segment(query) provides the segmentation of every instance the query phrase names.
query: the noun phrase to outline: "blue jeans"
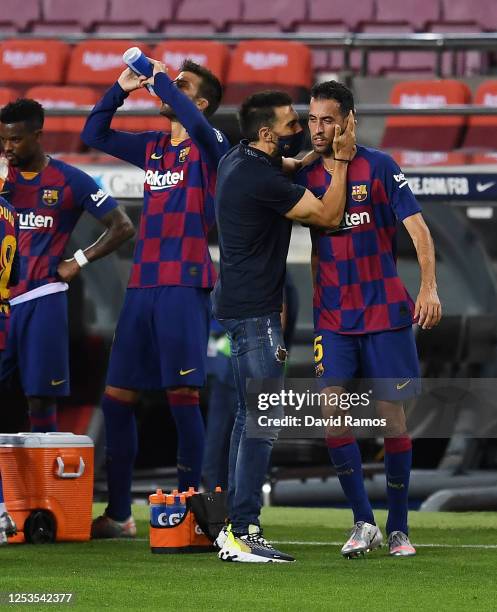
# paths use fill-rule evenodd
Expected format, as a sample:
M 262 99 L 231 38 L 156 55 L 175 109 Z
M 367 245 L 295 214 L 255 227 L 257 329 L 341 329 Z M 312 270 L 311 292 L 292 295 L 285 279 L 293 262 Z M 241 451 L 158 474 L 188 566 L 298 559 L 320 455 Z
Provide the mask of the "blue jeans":
M 280 378 L 283 382 L 284 368 L 286 358 L 280 314 L 274 313 L 264 316 L 245 319 L 226 319 L 219 321 L 226 330 L 231 342 L 232 362 L 237 392 L 238 408 L 231 438 L 229 464 L 228 501 L 228 511 L 233 531 L 246 534 L 249 524 L 258 525 L 262 501 L 261 491 L 269 466 L 272 447 L 276 437 L 275 431 L 268 432 L 268 436 L 263 438 L 248 438 L 246 431 L 246 381 L 250 378 L 257 379 Z

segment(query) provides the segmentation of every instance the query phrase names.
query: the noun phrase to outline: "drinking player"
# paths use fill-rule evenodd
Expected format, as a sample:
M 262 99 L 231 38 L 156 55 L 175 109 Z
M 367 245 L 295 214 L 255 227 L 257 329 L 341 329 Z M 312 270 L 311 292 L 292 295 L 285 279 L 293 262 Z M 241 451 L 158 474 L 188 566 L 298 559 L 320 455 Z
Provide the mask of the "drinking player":
M 210 292 L 216 277 L 208 248 L 207 235 L 214 222 L 214 193 L 218 161 L 229 147 L 225 136 L 206 121 L 218 108 L 222 93 L 220 82 L 210 71 L 191 61 L 186 61 L 176 79 L 170 79 L 163 64 L 152 59 L 154 75 L 148 81 L 127 68 L 91 112 L 82 135 L 86 143 L 145 170 L 144 203 L 130 278 L 112 349 L 102 407 L 105 421 L 109 501 L 105 514 L 94 521 L 92 532 L 93 538 L 134 537 L 136 529 L 131 512 L 131 492 L 132 472 L 137 450 L 137 434 L 134 410 L 139 390 L 165 389 L 178 434 L 178 485 L 180 490 L 200 486 L 204 440 L 204 426 L 199 406 L 199 387 L 203 387 L 210 320 Z M 133 134 L 111 130 L 112 116 L 130 93 L 150 83 L 162 102 L 160 113 L 171 120 L 171 131 Z
M 70 281 L 78 274 L 83 266 L 112 252 L 133 235 L 134 231 L 131 221 L 113 198 L 99 187 L 92 178 L 80 170 L 62 161 L 51 158 L 43 151 L 42 140 L 44 109 L 36 100 L 19 99 L 4 106 L 0 112 L 0 143 L 9 165 L 8 175 L 1 194 L 15 207 L 19 222 L 19 239 L 20 273 L 19 282 L 11 291 L 11 317 L 9 333 L 0 371 L 0 380 L 5 380 L 17 367 L 28 403 L 32 431 L 47 432 L 56 430 L 56 399 L 70 394 L 69 373 L 69 341 L 66 292 Z M 65 247 L 77 222 L 84 210 L 96 218 L 106 229 L 97 241 L 83 250 L 79 248 L 70 259 L 63 260 Z
M 18 282 L 18 267 L 19 261 L 17 251 L 17 223 L 15 210 L 6 200 L 0 197 L 0 363 L 6 344 L 10 311 L 9 299 L 10 295 L 10 287 Z M 1 470 L 0 472 L 0 545 L 7 543 L 7 537 L 16 534 L 16 524 L 8 513 L 5 505 Z M 0 186 L 5 182 L 0 177 Z
M 441 319 L 441 306 L 437 293 L 434 246 L 420 209 L 400 168 L 387 154 L 358 145 L 356 154 L 348 169 L 346 214 L 335 233 L 313 231 L 313 257 L 317 266 L 314 291 L 315 362 L 317 375 L 333 381 L 329 392 L 343 392 L 346 381 L 360 376 L 370 379 L 391 379 L 375 391 L 378 414 L 387 419 L 390 437 L 385 437 L 385 468 L 387 484 L 388 516 L 386 527 L 390 555 L 396 556 L 414 556 L 415 550 L 408 538 L 408 489 L 413 447 L 407 432 L 402 402 L 416 393 L 420 372 L 412 325 L 415 320 L 422 329 L 431 329 Z M 355 110 L 351 91 L 333 80 L 314 86 L 311 92 L 309 126 L 313 149 L 320 157 L 297 175 L 296 180 L 318 196 L 324 193 L 332 180 L 335 169 L 332 147 L 335 125 L 344 129 L 349 112 Z M 357 442 L 346 428 L 338 428 L 326 439 L 330 456 L 345 494 L 353 510 L 355 524 L 349 539 L 341 549 L 345 557 L 355 556 L 382 545 L 382 537 L 364 487 L 360 452 Z M 397 273 L 396 264 L 396 221 L 402 221 L 415 245 L 421 273 L 421 285 L 414 305 Z

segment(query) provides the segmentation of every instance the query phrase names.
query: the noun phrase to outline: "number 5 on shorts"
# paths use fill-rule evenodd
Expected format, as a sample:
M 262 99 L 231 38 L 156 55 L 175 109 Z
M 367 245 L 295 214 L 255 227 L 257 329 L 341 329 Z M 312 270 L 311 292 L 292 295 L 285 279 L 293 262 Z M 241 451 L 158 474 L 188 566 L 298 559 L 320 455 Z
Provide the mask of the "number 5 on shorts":
M 318 363 L 322 361 L 323 357 L 322 335 L 318 336 L 316 336 L 314 340 L 314 359 L 315 363 Z

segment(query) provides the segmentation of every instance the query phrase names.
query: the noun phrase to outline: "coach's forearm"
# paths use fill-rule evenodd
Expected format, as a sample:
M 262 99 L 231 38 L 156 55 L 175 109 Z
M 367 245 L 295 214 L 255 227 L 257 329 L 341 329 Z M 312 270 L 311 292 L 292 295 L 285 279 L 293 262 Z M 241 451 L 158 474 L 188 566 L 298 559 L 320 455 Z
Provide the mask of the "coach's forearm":
M 346 197 L 347 175 L 348 163 L 345 162 L 335 161 L 333 177 L 329 187 L 321 199 L 324 206 L 324 211 L 323 218 L 325 223 L 325 227 L 335 227 L 339 225 L 344 215 L 344 211 L 346 202 Z

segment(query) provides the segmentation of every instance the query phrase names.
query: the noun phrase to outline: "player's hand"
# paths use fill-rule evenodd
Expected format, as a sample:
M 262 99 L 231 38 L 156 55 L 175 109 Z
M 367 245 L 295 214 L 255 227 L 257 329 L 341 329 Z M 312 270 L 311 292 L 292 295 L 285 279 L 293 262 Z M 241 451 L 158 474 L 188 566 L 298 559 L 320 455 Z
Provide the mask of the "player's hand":
M 342 134 L 340 127 L 341 126 L 335 125 L 335 132 L 332 145 L 335 159 L 347 160 L 351 161 L 355 155 L 356 149 L 355 120 L 353 113 L 350 110 L 347 120 L 347 124 Z
M 118 83 L 124 91 L 129 92 L 142 88 L 147 79 L 144 75 L 138 75 L 134 72 L 128 67 L 121 74 L 118 79 Z
M 150 84 L 153 84 L 153 79 L 157 73 L 161 72 L 168 73 L 168 69 L 164 63 L 157 60 L 151 59 L 153 58 L 148 58 L 151 63 L 152 63 L 153 67 L 153 74 L 151 78 L 152 83 Z
M 418 320 L 418 325 L 423 329 L 430 329 L 437 325 L 440 321 L 442 314 L 441 304 L 437 292 L 436 288 L 421 286 L 416 302 L 414 315 Z
M 79 274 L 81 268 L 74 258 L 69 259 L 61 261 L 58 266 L 57 270 L 57 274 L 60 280 L 64 282 L 70 282 L 73 278 Z

